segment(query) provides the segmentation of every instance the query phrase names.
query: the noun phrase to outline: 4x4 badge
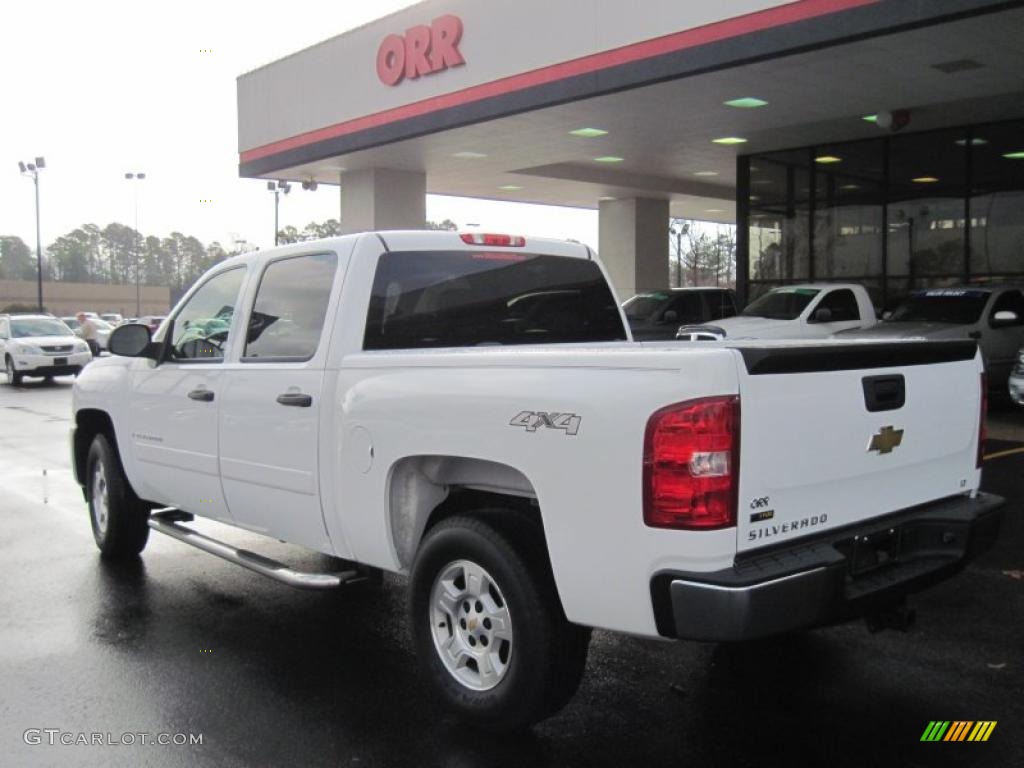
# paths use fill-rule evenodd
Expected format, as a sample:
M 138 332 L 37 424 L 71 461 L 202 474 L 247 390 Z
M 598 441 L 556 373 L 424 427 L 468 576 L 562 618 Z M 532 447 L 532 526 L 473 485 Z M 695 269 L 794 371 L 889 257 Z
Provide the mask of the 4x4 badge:
M 891 453 L 893 449 L 900 446 L 903 438 L 904 430 L 897 430 L 892 426 L 883 426 L 879 432 L 873 435 L 867 449 L 868 452 L 877 451 L 880 455 Z
M 574 413 L 544 412 L 522 411 L 509 422 L 509 426 L 523 427 L 529 432 L 535 432 L 542 427 L 560 430 L 564 430 L 567 435 L 577 435 L 581 422 L 581 417 Z

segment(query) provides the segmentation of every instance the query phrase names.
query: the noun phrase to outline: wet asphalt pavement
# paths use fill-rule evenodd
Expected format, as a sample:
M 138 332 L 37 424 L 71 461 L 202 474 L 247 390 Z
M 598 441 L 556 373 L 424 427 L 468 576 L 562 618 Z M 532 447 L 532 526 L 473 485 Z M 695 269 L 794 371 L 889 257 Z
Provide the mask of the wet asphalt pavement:
M 990 460 L 983 485 L 1009 499 L 1000 544 L 958 577 L 914 598 L 918 625 L 909 633 L 870 634 L 858 623 L 737 648 L 643 640 L 595 632 L 585 681 L 565 711 L 523 735 L 503 737 L 474 733 L 437 710 L 418 676 L 406 632 L 403 580 L 393 577 L 338 593 L 297 592 L 154 533 L 141 560 L 120 566 L 101 561 L 93 544 L 85 506 L 72 478 L 67 446 L 71 379 L 60 379 L 52 386 L 30 380 L 20 391 L 0 383 L 0 716 L 0 765 L 8 766 L 507 766 L 1024 766 L 1024 521 L 1024 453 Z M 998 720 L 988 743 L 919 743 L 929 720 Z M 299 566 L 324 566 L 321 557 L 204 521 L 196 528 Z M 85 734 L 202 734 L 202 745 L 139 745 L 60 745 L 61 732 L 68 741 Z M 55 743 L 25 744 L 27 729 L 58 729 Z M 1013 447 L 999 442 L 989 452 Z

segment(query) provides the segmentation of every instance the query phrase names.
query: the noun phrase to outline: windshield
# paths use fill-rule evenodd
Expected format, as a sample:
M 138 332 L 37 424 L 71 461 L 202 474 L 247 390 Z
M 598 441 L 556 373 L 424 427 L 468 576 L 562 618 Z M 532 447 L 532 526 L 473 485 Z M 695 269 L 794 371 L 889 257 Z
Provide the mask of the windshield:
M 78 319 L 71 317 L 73 318 L 61 318 L 62 322 L 66 324 L 70 329 L 75 330 L 80 327 L 80 323 L 76 320 Z
M 623 306 L 623 310 L 626 316 L 630 320 L 643 320 L 648 318 L 655 314 L 658 310 L 669 298 L 668 293 L 651 293 L 649 294 L 638 294 L 627 301 Z
M 752 303 L 741 312 L 741 316 L 766 318 L 780 320 L 792 320 L 797 318 L 820 291 L 816 289 L 804 288 L 778 288 L 764 295 Z
M 40 318 L 18 318 L 11 321 L 12 338 L 19 338 L 43 336 L 67 336 L 72 335 L 70 329 L 62 322 L 56 319 Z
M 946 289 L 944 290 L 924 291 L 913 294 L 891 314 L 887 322 L 926 322 L 965 325 L 976 323 L 979 319 L 989 297 L 989 292 L 980 290 L 962 290 Z

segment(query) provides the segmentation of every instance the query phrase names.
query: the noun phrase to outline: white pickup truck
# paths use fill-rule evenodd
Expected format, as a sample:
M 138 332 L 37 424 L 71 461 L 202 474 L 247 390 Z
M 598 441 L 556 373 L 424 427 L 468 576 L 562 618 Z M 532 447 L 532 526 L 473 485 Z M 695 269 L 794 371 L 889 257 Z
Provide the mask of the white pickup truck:
M 657 638 L 740 641 L 898 609 L 906 595 L 954 573 L 995 537 L 1002 499 L 979 492 L 983 420 L 982 365 L 972 342 L 634 344 L 600 263 L 586 246 L 566 242 L 473 233 L 382 232 L 304 243 L 228 259 L 202 277 L 153 336 L 145 325 L 121 325 L 110 338 L 113 355 L 88 365 L 74 386 L 73 458 L 97 545 L 107 557 L 135 557 L 152 528 L 295 587 L 332 588 L 358 581 L 369 567 L 409 575 L 411 628 L 423 667 L 444 702 L 470 721 L 495 729 L 519 728 L 554 713 L 572 696 L 584 670 L 591 627 Z M 305 573 L 202 534 L 185 524 L 197 515 L 335 556 L 344 565 L 333 573 Z
M 870 296 L 863 285 L 836 283 L 812 283 L 778 287 L 767 292 L 749 304 L 738 315 L 706 324 L 680 326 L 675 337 L 680 340 L 825 339 L 838 332 L 869 328 L 877 323 L 876 313 Z

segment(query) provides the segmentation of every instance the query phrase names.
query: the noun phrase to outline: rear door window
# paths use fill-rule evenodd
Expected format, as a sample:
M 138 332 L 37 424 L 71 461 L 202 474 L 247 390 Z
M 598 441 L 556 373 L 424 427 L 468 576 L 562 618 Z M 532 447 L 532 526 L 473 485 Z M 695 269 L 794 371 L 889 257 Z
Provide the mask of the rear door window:
M 243 361 L 250 362 L 299 362 L 309 360 L 316 353 L 322 333 L 328 303 L 338 262 L 337 255 L 332 252 L 284 258 L 269 263 L 263 273 L 248 324 Z
M 374 279 L 363 348 L 373 350 L 587 342 L 625 340 L 626 334 L 614 297 L 596 262 L 584 259 L 527 253 L 468 252 L 386 252 L 380 257 Z

